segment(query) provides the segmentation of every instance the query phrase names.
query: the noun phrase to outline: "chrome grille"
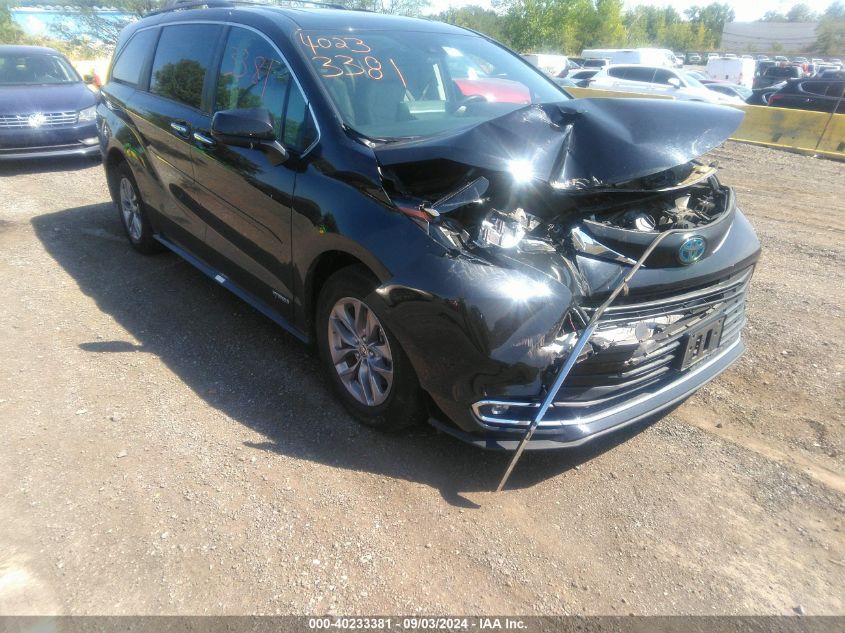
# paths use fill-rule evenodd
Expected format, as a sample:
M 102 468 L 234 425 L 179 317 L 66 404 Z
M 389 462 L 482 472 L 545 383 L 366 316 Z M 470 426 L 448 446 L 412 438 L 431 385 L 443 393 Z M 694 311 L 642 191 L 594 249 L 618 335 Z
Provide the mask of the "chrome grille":
M 17 114 L 0 114 L 0 129 L 38 129 L 63 127 L 76 124 L 78 120 L 78 112 L 74 111 L 66 112 Z M 32 118 L 38 114 L 44 119 L 39 119 L 39 125 L 32 125 Z
M 600 320 L 591 342 L 592 351 L 576 364 L 555 398 L 555 407 L 590 407 L 623 397 L 661 381 L 681 376 L 680 364 L 686 335 L 707 322 L 724 318 L 719 348 L 724 348 L 738 338 L 745 321 L 745 295 L 753 271 L 749 268 L 719 283 L 679 295 L 641 303 L 610 306 Z

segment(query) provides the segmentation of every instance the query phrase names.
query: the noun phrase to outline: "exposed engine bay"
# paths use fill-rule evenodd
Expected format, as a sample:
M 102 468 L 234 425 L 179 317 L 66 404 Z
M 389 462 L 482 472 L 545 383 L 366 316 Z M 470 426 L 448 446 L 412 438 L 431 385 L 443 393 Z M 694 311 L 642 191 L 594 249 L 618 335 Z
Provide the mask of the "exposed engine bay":
M 715 166 L 698 158 L 724 141 L 742 120 L 743 113 L 732 108 L 626 99 L 596 99 L 530 106 L 481 124 L 429 139 L 386 142 L 373 149 L 379 161 L 384 190 L 400 211 L 410 216 L 447 247 L 484 256 L 483 249 L 503 249 L 512 253 L 558 252 L 576 265 L 576 254 L 633 265 L 656 236 L 667 231 L 689 230 L 689 234 L 661 242 L 661 248 L 651 256 L 645 266 L 684 266 L 708 255 L 724 236 L 734 205 L 733 191 L 719 183 Z M 670 255 L 695 232 L 705 249 L 686 261 Z
M 468 250 L 493 247 L 524 252 L 556 251 L 565 254 L 582 253 L 621 262 L 619 250 L 624 251 L 621 258 L 635 258 L 659 232 L 679 229 L 700 230 L 718 220 L 731 208 L 731 191 L 718 182 L 715 166 L 692 161 L 685 165 L 651 177 L 609 188 L 591 188 L 562 191 L 540 183 L 518 182 L 518 175 L 489 173 L 478 175 L 479 170 L 468 169 L 464 181 L 443 195 L 430 187 L 431 166 L 405 165 L 384 171 L 385 189 L 401 209 L 416 220 L 449 248 Z M 415 179 L 415 173 L 424 173 L 427 177 Z

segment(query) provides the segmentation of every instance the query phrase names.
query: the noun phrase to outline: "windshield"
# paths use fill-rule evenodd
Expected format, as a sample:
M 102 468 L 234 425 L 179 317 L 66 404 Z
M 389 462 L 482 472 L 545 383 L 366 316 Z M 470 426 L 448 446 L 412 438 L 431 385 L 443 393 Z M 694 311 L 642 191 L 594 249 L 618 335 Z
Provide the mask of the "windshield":
M 501 116 L 529 104 L 565 101 L 570 97 L 542 74 L 517 56 L 479 36 L 442 33 L 404 31 L 326 32 L 301 31 L 296 41 L 323 84 L 346 125 L 367 137 L 385 139 L 428 136 L 483 122 Z
M 753 95 L 753 91 L 747 87 L 739 85 L 734 85 L 736 86 L 732 86 L 735 92 L 737 92 L 744 101 Z
M 706 88 L 693 74 L 688 72 L 677 71 L 681 73 L 686 82 L 689 87 L 704 89 Z
M 7 54 L 0 54 L 0 85 L 30 85 L 75 83 L 81 81 L 80 77 L 69 63 L 62 56 L 45 54 L 27 54 L 23 55 Z
M 774 67 L 766 70 L 765 75 L 767 77 L 798 77 L 800 73 L 796 67 Z

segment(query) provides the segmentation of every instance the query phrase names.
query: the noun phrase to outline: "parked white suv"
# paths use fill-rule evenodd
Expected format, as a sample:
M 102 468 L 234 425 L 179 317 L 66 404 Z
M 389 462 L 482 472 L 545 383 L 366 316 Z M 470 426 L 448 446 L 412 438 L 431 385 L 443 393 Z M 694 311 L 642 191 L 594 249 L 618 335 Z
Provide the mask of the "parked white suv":
M 666 95 L 679 100 L 697 101 L 729 105 L 737 105 L 743 103 L 741 99 L 732 97 L 711 91 L 685 71 L 662 67 L 638 65 L 613 65 L 601 69 L 590 81 L 589 87 L 593 88 L 637 93 Z

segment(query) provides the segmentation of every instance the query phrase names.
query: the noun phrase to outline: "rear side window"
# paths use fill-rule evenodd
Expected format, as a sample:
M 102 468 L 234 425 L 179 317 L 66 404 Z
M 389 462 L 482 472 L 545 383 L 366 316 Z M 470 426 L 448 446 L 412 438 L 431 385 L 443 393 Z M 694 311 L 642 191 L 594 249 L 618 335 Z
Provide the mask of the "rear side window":
M 804 82 L 801 86 L 804 92 L 812 94 L 824 96 L 827 92 L 828 88 L 828 84 L 825 82 Z
M 665 70 L 657 70 L 654 75 L 654 82 L 657 83 L 668 85 L 670 79 L 678 79 L 673 73 Z
M 840 98 L 843 94 L 843 90 L 845 90 L 845 83 L 837 82 L 839 83 L 830 83 L 830 84 L 826 93 L 826 96 L 836 98 Z
M 215 111 L 242 108 L 265 108 L 272 116 L 277 138 L 291 151 L 302 151 L 312 143 L 315 137 L 315 128 L 304 97 L 296 84 L 288 67 L 273 46 L 259 34 L 234 26 L 228 35 L 221 62 L 215 98 Z
M 157 35 L 157 29 L 146 29 L 136 33 L 120 53 L 113 66 L 112 79 L 117 81 L 135 86 L 142 82 L 140 75 L 148 59 Z
M 630 67 L 626 73 L 626 79 L 636 81 L 652 83 L 655 72 L 653 68 L 645 67 Z
M 164 27 L 155 53 L 150 82 L 150 92 L 185 104 L 200 109 L 202 104 L 202 95 L 204 83 L 221 27 L 209 24 L 187 24 Z

